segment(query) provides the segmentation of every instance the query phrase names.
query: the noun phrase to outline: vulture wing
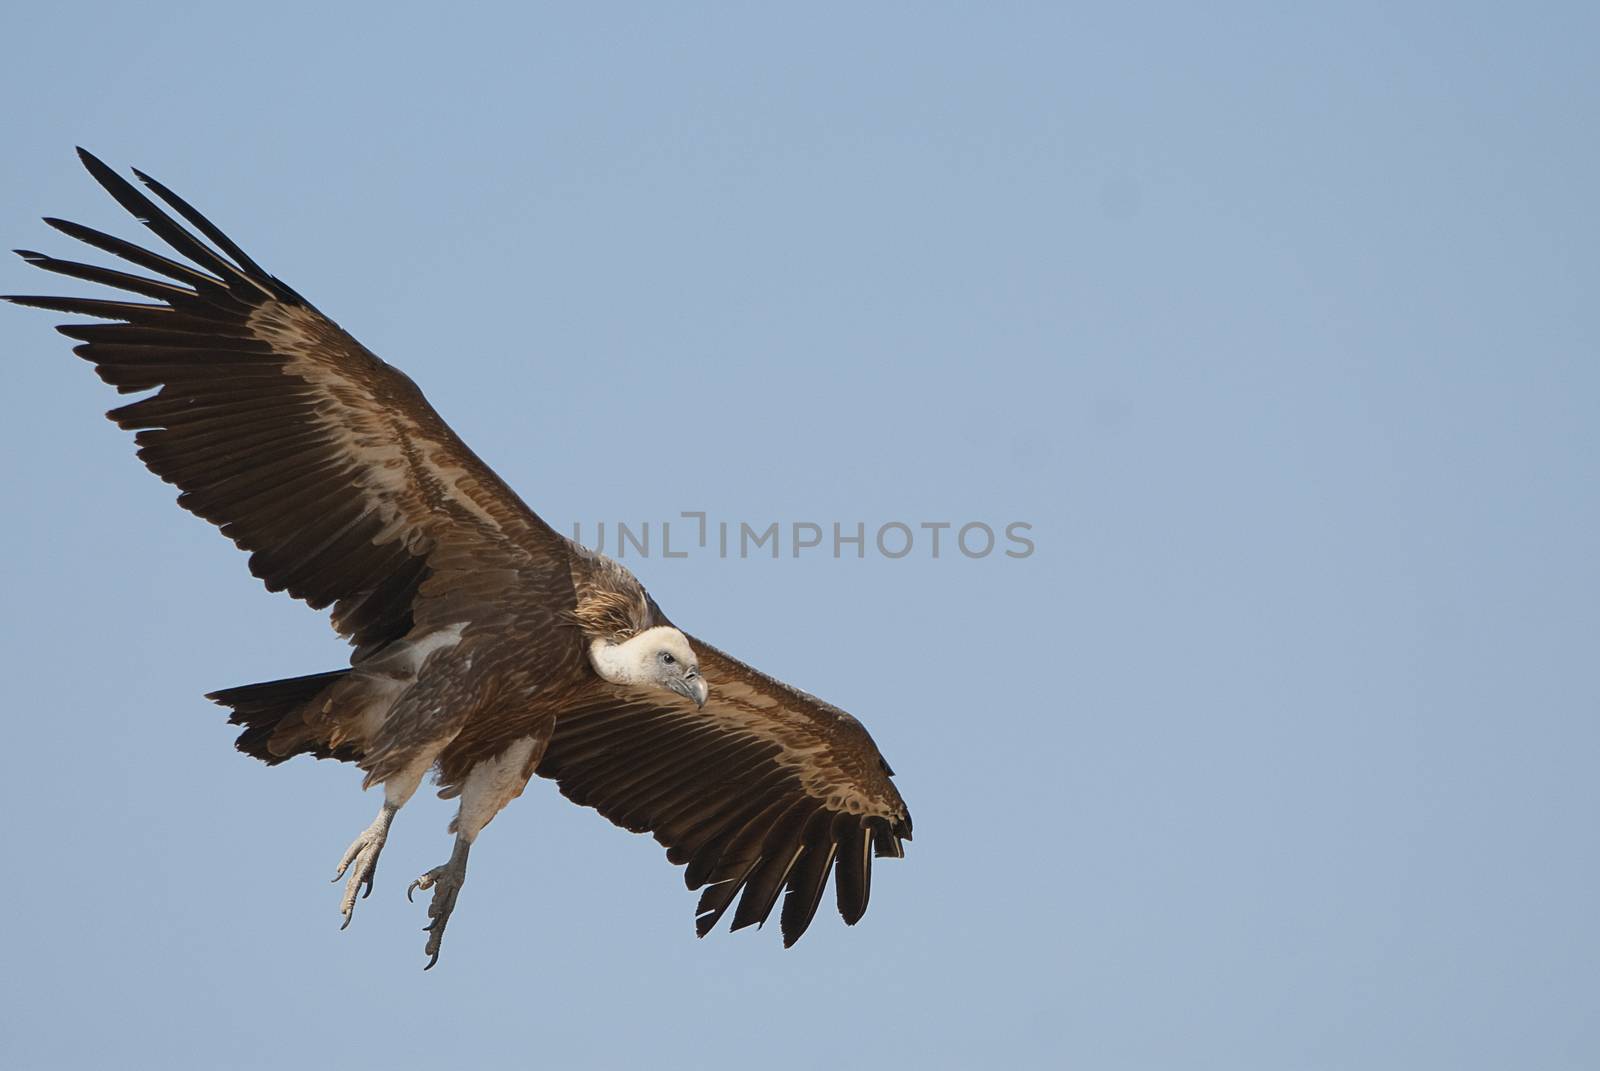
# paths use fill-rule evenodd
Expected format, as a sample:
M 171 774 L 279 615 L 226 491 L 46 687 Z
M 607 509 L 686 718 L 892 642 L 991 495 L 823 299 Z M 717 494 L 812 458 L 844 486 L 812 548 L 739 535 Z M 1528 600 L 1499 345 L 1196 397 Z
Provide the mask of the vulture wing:
M 571 602 L 566 541 L 547 526 L 451 431 L 407 376 L 389 366 L 259 265 L 180 197 L 146 175 L 134 172 L 168 207 L 213 244 L 208 245 L 98 159 L 80 149 L 87 170 L 115 199 L 189 263 L 179 262 L 110 235 L 65 220 L 47 219 L 55 229 L 164 278 L 158 278 L 18 251 L 42 270 L 126 290 L 155 302 L 35 296 L 8 297 L 19 304 L 116 321 L 57 328 L 82 343 L 74 349 L 120 392 L 156 392 L 107 414 L 123 428 L 137 430 L 138 454 L 151 471 L 180 488 L 179 504 L 213 523 L 250 555 L 250 571 L 267 584 L 319 608 L 332 604 L 334 627 L 365 652 L 403 636 L 424 612 L 429 577 L 475 575 L 477 583 L 431 586 L 455 599 L 473 598 L 483 583 L 503 588 L 511 573 L 536 596 L 551 597 L 551 612 Z
M 811 923 L 832 872 L 840 914 L 853 926 L 868 905 L 872 856 L 902 856 L 902 839 L 911 839 L 911 819 L 877 747 L 861 724 L 847 713 L 765 675 L 697 639 L 691 638 L 711 693 L 704 710 L 661 690 L 596 697 L 559 713 L 554 736 L 537 773 L 556 780 L 563 794 L 633 832 L 649 832 L 668 849 L 668 861 L 685 866 L 689 889 L 704 888 L 697 911 L 697 932 L 704 937 L 743 891 L 732 921 L 733 930 L 765 921 L 786 889 L 780 920 L 785 945 L 792 945 Z

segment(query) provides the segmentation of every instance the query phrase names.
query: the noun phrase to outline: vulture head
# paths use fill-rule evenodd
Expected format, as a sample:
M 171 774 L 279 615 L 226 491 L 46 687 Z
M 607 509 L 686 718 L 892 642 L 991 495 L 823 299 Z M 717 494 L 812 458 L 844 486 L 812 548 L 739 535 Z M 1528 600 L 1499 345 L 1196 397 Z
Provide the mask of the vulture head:
M 598 675 L 611 683 L 633 687 L 659 687 L 681 695 L 703 708 L 708 696 L 708 685 L 700 673 L 697 657 L 684 634 L 674 626 L 657 626 L 645 630 L 621 642 L 599 639 L 592 640 L 589 649 L 590 661 Z

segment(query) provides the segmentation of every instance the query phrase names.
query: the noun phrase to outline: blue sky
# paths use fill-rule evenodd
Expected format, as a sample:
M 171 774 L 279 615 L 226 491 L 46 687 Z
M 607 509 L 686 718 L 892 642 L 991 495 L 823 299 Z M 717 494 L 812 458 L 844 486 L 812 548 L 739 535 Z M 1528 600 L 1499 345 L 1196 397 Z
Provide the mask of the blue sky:
M 77 166 L 74 144 L 156 174 L 421 387 L 460 434 L 554 524 L 661 521 L 694 509 L 737 522 L 1032 524 L 1032 556 L 655 558 L 631 563 L 667 611 L 693 632 L 860 715 L 895 766 L 918 826 L 908 859 L 876 868 L 871 911 L 853 930 L 825 911 L 793 951 L 769 930 L 693 939 L 693 899 L 657 848 L 536 784 L 483 834 L 439 970 L 422 975 L 423 907 L 405 903 L 404 883 L 447 857 L 450 806 L 422 793 L 397 821 L 373 896 L 341 935 L 332 866 L 377 806 L 350 769 L 301 761 L 270 770 L 237 755 L 210 689 L 341 666 L 346 652 L 316 614 L 258 587 L 240 555 L 135 462 L 128 437 L 97 415 L 116 401 L 36 311 L 0 309 L 8 379 L 4 493 L 7 917 L 0 1050 L 9 1066 L 653 1066 L 1013 1066 L 1286 1068 L 1593 1067 L 1600 1059 L 1596 700 L 1600 233 L 1595 12 L 1586 5 L 1348 5 L 1322 12 L 1249 5 L 763 7 L 324 6 L 33 5 L 9 15 L 0 207 L 7 246 L 68 250 L 36 217 L 49 214 L 142 236 Z M 54 287 L 19 261 L 0 269 L 0 292 Z

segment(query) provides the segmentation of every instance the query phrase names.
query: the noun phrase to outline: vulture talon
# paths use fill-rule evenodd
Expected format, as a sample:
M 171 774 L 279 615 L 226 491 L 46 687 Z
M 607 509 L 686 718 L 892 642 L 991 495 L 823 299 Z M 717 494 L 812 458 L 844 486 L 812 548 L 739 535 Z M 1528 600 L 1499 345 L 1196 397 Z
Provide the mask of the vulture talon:
M 397 809 L 386 801 L 377 818 L 349 846 L 340 861 L 334 883 L 349 873 L 339 909 L 344 918 L 341 931 L 347 928 L 352 920 L 356 899 L 370 896 L 379 857 L 386 841 L 387 834 Z
M 458 895 L 465 880 L 470 843 L 464 836 L 458 836 L 451 858 L 447 863 L 429 870 L 412 883 L 411 889 L 432 890 L 432 896 L 428 909 L 430 921 L 423 931 L 429 934 L 424 953 L 431 958 L 424 970 L 430 969 L 437 963 L 441 949 L 443 936 L 450 917 L 455 908 Z

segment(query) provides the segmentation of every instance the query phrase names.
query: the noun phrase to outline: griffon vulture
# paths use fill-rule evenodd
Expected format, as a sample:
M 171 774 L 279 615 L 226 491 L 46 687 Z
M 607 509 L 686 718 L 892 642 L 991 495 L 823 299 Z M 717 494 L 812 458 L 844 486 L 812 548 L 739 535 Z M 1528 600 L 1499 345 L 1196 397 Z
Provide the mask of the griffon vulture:
M 113 322 L 59 326 L 104 380 L 123 392 L 152 392 L 107 414 L 135 436 L 141 461 L 180 491 L 178 504 L 222 528 L 266 586 L 332 612 L 332 626 L 354 646 L 349 668 L 222 690 L 208 697 L 231 709 L 238 749 L 271 765 L 301 754 L 353 763 L 384 793 L 382 808 L 338 862 L 345 926 L 372 880 L 391 822 L 431 770 L 445 797 L 459 797 L 451 857 L 410 884 L 431 893 L 427 966 L 434 966 L 478 834 L 536 773 L 555 780 L 563 794 L 633 832 L 651 832 L 699 896 L 696 931 L 703 937 L 738 898 L 732 929 L 765 922 L 782 894 L 781 931 L 788 946 L 810 925 L 831 872 L 841 915 L 853 925 L 867 909 L 872 856 L 901 856 L 912 820 L 871 737 L 850 714 L 769 677 L 677 629 L 628 570 L 556 533 L 458 439 L 412 383 L 260 266 L 182 198 L 141 172 L 134 175 L 193 231 L 93 156 L 80 150 L 83 164 L 112 197 L 188 263 L 64 219 L 45 220 L 54 229 L 151 273 L 137 274 L 19 250 L 25 260 L 49 272 L 121 289 L 148 301 L 12 295 L 11 302 Z

